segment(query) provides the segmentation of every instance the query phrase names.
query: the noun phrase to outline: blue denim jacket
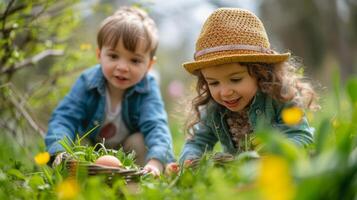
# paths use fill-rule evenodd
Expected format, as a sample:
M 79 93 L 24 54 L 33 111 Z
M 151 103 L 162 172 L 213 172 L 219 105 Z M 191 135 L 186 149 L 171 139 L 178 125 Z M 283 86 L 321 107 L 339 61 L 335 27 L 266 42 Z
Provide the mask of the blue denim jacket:
M 223 151 L 231 154 L 235 154 L 239 153 L 235 146 L 230 134 L 228 126 L 226 122 L 225 115 L 228 114 L 228 109 L 211 101 L 201 113 L 201 121 L 193 127 L 193 138 L 187 140 L 181 153 L 180 158 L 180 164 L 185 160 L 193 158 L 199 158 L 206 151 L 212 151 L 215 144 L 219 141 L 222 145 Z M 248 111 L 249 121 L 254 131 L 256 129 L 258 121 L 262 121 L 269 122 L 272 127 L 277 129 L 284 133 L 288 138 L 299 146 L 305 146 L 313 142 L 313 128 L 309 127 L 306 117 L 303 118 L 299 125 L 293 126 L 288 126 L 283 123 L 281 116 L 281 111 L 286 107 L 290 106 L 292 103 L 280 103 L 274 100 L 269 96 L 262 92 L 258 91 Z
M 93 143 L 104 121 L 106 100 L 105 95 L 105 85 L 106 81 L 99 64 L 86 70 L 78 79 L 70 91 L 59 104 L 52 114 L 51 118 L 48 125 L 48 131 L 45 140 L 47 151 L 52 155 L 60 151 L 65 151 L 58 142 L 65 137 L 74 140 L 76 132 L 81 136 L 97 125 L 101 125 L 88 136 Z M 122 101 L 122 118 L 130 133 L 141 132 L 144 136 L 145 144 L 148 149 L 146 160 L 153 158 L 160 160 L 164 164 L 174 161 L 171 134 L 168 127 L 167 116 L 161 96 L 159 88 L 154 78 L 150 75 L 146 75 L 141 81 L 126 91 Z

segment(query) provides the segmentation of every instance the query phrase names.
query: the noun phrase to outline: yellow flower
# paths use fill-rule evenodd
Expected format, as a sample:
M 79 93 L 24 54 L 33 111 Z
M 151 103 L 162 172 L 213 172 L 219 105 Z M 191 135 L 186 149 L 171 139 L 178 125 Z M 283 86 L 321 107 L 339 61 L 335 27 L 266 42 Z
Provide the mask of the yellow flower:
M 36 163 L 36 164 L 40 165 L 44 165 L 47 164 L 47 163 L 50 159 L 50 154 L 47 152 L 41 152 L 43 153 L 38 153 L 34 158 L 34 159 Z
M 78 182 L 74 179 L 72 178 L 68 178 L 70 179 L 67 179 L 57 185 L 56 190 L 57 195 L 59 199 L 73 199 L 77 197 L 79 193 L 80 189 Z
M 262 199 L 271 200 L 289 200 L 294 198 L 295 192 L 295 187 L 292 179 L 287 161 L 280 157 L 276 156 L 269 155 L 269 156 L 262 157 L 260 171 L 257 180 L 257 185 L 261 190 L 263 197 Z
M 83 51 L 87 50 L 91 50 L 92 49 L 92 45 L 89 43 L 82 43 L 80 46 L 80 50 L 84 50 Z
M 300 123 L 304 113 L 303 112 L 301 108 L 297 107 L 289 107 L 291 108 L 287 108 L 283 109 L 282 114 L 282 119 L 285 124 L 293 126 L 294 125 L 296 125 Z
M 334 128 L 338 128 L 340 125 L 340 123 L 338 119 L 337 118 L 333 118 L 332 121 L 332 125 Z

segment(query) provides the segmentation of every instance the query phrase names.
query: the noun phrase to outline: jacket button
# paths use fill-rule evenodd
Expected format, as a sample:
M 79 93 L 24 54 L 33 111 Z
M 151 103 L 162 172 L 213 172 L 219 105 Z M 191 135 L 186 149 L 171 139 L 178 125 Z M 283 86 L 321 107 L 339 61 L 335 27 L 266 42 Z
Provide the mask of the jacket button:
M 260 109 L 257 109 L 256 112 L 257 115 L 260 115 L 262 113 Z

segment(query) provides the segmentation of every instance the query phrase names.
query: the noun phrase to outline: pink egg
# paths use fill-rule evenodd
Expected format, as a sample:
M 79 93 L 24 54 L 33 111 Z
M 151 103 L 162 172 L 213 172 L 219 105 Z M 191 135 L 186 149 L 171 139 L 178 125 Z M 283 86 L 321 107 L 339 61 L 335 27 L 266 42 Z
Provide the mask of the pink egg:
M 121 167 L 122 165 L 122 164 L 118 158 L 114 156 L 110 155 L 106 155 L 99 157 L 95 162 L 95 164 L 111 167 Z

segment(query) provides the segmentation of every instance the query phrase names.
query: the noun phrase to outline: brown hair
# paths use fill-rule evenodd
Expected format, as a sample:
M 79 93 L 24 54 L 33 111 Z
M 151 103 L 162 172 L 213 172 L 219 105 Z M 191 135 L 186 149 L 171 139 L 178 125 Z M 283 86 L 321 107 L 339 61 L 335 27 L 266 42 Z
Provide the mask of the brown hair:
M 145 50 L 150 52 L 151 58 L 154 57 L 158 44 L 158 33 L 156 25 L 152 18 L 149 17 L 147 13 L 143 10 L 138 8 L 130 7 L 123 7 L 118 9 L 114 14 L 106 18 L 102 23 L 99 29 L 97 36 L 97 43 L 99 50 L 104 46 L 110 46 L 113 48 L 115 48 L 119 41 L 122 39 L 125 48 L 130 51 L 135 52 L 138 44 L 137 44 L 140 39 L 144 39 L 146 46 Z
M 258 63 L 239 63 L 247 68 L 249 75 L 256 78 L 260 91 L 269 95 L 274 99 L 281 102 L 292 102 L 299 107 L 312 110 L 316 110 L 320 108 L 317 102 L 318 97 L 311 85 L 299 72 L 300 63 L 296 60 L 291 59 L 288 61 L 276 64 Z M 211 101 L 212 99 L 208 86 L 199 69 L 197 74 L 196 72 L 197 80 L 196 88 L 197 96 L 192 101 L 191 115 L 186 122 L 186 132 L 190 134 L 192 133 L 190 131 L 195 124 L 199 122 L 201 116 L 200 115 L 199 109 Z

